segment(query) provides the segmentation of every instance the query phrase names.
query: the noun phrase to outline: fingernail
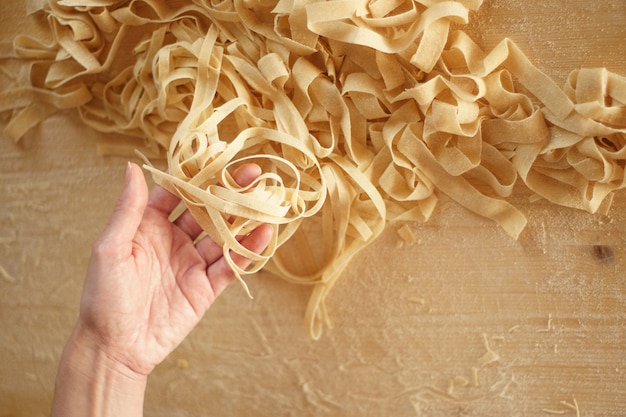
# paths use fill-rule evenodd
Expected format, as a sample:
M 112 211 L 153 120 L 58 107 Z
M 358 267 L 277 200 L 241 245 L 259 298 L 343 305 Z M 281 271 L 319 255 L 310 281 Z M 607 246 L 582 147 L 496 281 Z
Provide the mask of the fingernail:
M 130 181 L 131 173 L 131 163 L 132 162 L 128 161 L 125 173 L 125 181 L 126 185 L 128 185 Z

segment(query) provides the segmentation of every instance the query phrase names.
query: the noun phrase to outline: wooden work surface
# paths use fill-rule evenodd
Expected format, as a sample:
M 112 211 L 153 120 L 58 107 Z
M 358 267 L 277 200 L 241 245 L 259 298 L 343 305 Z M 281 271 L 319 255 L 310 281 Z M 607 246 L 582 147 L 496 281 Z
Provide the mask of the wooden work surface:
M 471 214 L 444 198 L 430 222 L 410 225 L 418 240 L 414 245 L 402 244 L 394 225 L 352 262 L 327 302 L 333 325 L 317 342 L 309 340 L 302 319 L 310 289 L 295 286 L 264 273 L 247 279 L 256 298 L 250 301 L 240 287 L 232 285 L 185 342 L 150 377 L 145 407 L 147 416 L 550 416 L 626 416 L 626 192 L 618 193 L 608 216 L 592 215 L 528 200 L 528 192 L 522 186 L 512 200 L 528 215 L 529 225 L 516 242 L 490 221 Z M 30 133 L 18 146 L 0 137 L 0 417 L 34 417 L 48 414 L 58 359 L 76 316 L 90 245 L 102 229 L 124 180 L 125 158 L 96 156 L 94 133 L 69 113 L 55 116 Z M 622 0 L 569 0 L 565 2 L 486 0 L 467 31 L 487 50 L 506 36 L 513 38 L 536 65 L 562 84 L 569 70 L 600 65 L 626 75 L 626 3 Z M 1 39 L 8 39 L 19 29 L 22 0 L 0 2 Z

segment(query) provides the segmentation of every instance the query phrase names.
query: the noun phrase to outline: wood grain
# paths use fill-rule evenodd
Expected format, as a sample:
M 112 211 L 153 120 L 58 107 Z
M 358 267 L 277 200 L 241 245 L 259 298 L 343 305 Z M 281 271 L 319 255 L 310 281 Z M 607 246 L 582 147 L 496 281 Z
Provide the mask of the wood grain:
M 146 416 L 252 415 L 263 416 L 413 416 L 622 416 L 626 414 L 626 194 L 618 193 L 608 216 L 593 215 L 528 200 L 528 192 L 520 186 L 513 201 L 529 216 L 529 226 L 515 242 L 490 221 L 475 216 L 444 198 L 433 218 L 425 225 L 410 224 L 417 242 L 409 247 L 395 232 L 400 225 L 391 225 L 374 244 L 354 259 L 327 302 L 333 325 L 317 343 L 309 340 L 304 329 L 303 316 L 309 289 L 291 285 L 263 272 L 248 280 L 255 299 L 251 301 L 239 287 L 231 286 L 185 342 L 155 372 L 148 384 Z M 125 159 L 95 155 L 95 139 L 100 135 L 81 125 L 72 114 L 63 113 L 47 121 L 17 145 L 0 137 L 0 376 L 0 417 L 47 416 L 58 358 L 75 319 L 90 246 L 102 228 L 122 186 Z M 626 75 L 626 4 L 621 0 L 550 2 L 538 1 L 487 0 L 467 29 L 486 50 L 506 36 L 514 39 L 537 66 L 561 83 L 571 70 L 584 66 L 603 66 Z M 0 2 L 2 40 L 19 30 L 21 1 Z

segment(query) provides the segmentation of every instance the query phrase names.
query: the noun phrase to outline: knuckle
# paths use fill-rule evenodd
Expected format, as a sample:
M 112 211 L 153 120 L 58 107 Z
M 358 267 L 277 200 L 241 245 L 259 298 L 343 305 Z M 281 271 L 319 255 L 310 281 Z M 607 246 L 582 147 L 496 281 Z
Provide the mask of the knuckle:
M 93 244 L 91 250 L 92 257 L 99 259 L 107 259 L 114 258 L 117 253 L 118 245 L 110 239 L 103 237 L 99 237 Z

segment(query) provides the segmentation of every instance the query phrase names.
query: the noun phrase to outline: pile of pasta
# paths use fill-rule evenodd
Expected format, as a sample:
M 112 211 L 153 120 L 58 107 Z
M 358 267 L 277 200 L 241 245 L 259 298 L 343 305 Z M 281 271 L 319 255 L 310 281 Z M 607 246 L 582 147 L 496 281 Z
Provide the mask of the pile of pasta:
M 41 35 L 22 35 L 0 48 L 4 62 L 21 62 L 12 86 L 0 92 L 0 111 L 11 114 L 5 133 L 16 140 L 57 110 L 75 108 L 83 122 L 100 131 L 117 133 L 119 139 L 100 143 L 101 153 L 139 149 L 147 158 L 167 157 L 165 171 L 146 164 L 157 182 L 180 197 L 207 234 L 224 247 L 224 254 L 239 276 L 266 268 L 292 282 L 313 286 L 305 320 L 312 338 L 318 338 L 328 320 L 325 298 L 353 256 L 376 238 L 390 221 L 428 221 L 442 192 L 472 212 L 492 219 L 515 239 L 527 224 L 524 214 L 507 200 L 520 180 L 538 197 L 560 205 L 596 212 L 607 211 L 613 191 L 625 187 L 626 79 L 603 69 L 573 70 L 562 89 L 535 67 L 508 38 L 486 53 L 465 32 L 453 29 L 467 23 L 470 12 L 479 8 L 483 0 L 191 0 L 31 0 L 28 13 L 42 25 Z M 251 253 L 236 240 L 263 222 L 275 227 L 274 240 L 262 255 Z M 228 173 L 247 161 L 259 164 L 264 173 L 249 186 L 239 187 Z M 244 272 L 231 261 L 230 252 L 253 258 L 253 265 Z

